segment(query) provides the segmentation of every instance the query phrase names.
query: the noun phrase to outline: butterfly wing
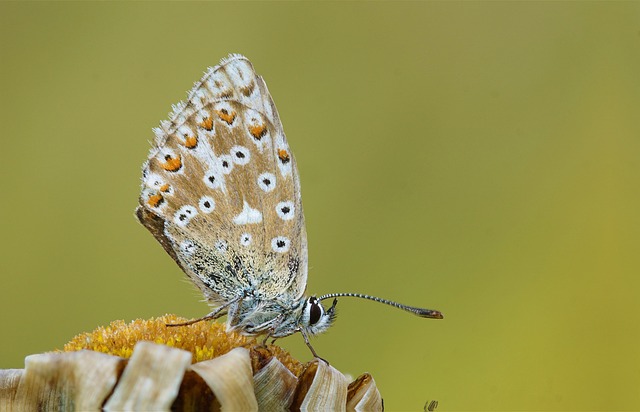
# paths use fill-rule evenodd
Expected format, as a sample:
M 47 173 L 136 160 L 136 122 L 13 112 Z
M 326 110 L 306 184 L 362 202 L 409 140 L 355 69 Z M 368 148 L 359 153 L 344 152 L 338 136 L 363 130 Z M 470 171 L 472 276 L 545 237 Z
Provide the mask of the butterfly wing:
M 239 55 L 232 55 L 217 66 L 208 70 L 188 94 L 188 100 L 175 106 L 169 121 L 162 122 L 147 161 L 143 166 L 142 189 L 136 215 L 214 306 L 231 301 L 250 290 L 264 300 L 299 299 L 306 288 L 307 270 L 307 245 L 298 174 L 295 161 L 288 144 L 276 109 L 265 83 L 255 72 L 249 60 Z

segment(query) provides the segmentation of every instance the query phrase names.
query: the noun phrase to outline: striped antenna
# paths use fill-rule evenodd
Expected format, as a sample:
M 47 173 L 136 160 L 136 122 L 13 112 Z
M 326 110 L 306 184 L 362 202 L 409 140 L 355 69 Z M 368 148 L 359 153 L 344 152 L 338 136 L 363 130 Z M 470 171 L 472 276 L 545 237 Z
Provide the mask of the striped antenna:
M 414 314 L 420 317 L 435 319 L 443 319 L 444 317 L 440 311 L 415 307 L 405 305 L 392 301 L 368 295 L 356 293 L 333 293 L 321 296 L 317 299 L 320 301 L 327 299 L 341 297 L 353 297 L 370 300 L 388 305 Z

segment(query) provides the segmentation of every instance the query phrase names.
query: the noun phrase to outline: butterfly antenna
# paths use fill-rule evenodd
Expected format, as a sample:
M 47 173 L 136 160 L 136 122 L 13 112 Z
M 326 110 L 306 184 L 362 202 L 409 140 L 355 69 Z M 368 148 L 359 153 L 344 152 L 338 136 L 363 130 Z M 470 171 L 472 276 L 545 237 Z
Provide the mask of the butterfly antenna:
M 368 295 L 356 293 L 333 293 L 321 296 L 317 299 L 320 301 L 327 299 L 341 297 L 353 297 L 370 300 L 388 305 L 414 314 L 420 317 L 436 319 L 443 319 L 444 317 L 440 311 L 415 307 L 405 305 L 392 301 Z

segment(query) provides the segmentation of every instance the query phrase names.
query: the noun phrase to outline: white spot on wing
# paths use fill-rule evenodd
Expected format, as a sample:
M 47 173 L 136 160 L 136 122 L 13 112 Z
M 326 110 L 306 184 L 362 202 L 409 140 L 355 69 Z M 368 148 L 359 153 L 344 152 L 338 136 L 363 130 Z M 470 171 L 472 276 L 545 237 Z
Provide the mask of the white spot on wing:
M 216 98 L 223 97 L 221 96 L 228 93 L 232 90 L 230 82 L 227 79 L 222 73 L 218 71 L 214 71 L 211 75 L 206 82 L 206 87 L 210 90 L 212 95 Z
M 295 214 L 295 210 L 294 203 L 290 201 L 284 201 L 286 202 L 281 202 L 276 205 L 276 211 L 279 217 L 284 220 L 290 220 L 294 218 Z
M 252 241 L 252 237 L 251 234 L 247 233 L 243 233 L 240 238 L 240 244 L 243 246 L 248 246 L 250 245 Z
M 243 60 L 235 60 L 228 63 L 227 68 L 227 73 L 231 80 L 237 88 L 245 87 L 249 86 L 254 79 L 253 71 L 247 62 Z
M 199 201 L 199 207 L 202 212 L 207 213 L 211 213 L 215 208 L 215 203 L 214 199 L 209 196 L 203 196 Z
M 165 182 L 163 178 L 159 175 L 155 173 L 149 173 L 148 175 L 144 176 L 144 182 L 145 186 L 152 189 L 159 190 L 159 188 L 165 184 Z
M 262 222 L 262 216 L 261 212 L 257 210 L 250 207 L 246 201 L 243 204 L 243 209 L 241 213 L 234 218 L 234 223 L 239 225 L 259 223 Z
M 174 223 L 181 227 L 186 227 L 190 220 L 198 214 L 196 208 L 190 205 L 185 205 L 176 211 L 174 217 Z
M 278 237 L 273 238 L 271 242 L 272 249 L 276 252 L 281 253 L 285 253 L 289 251 L 290 245 L 290 240 L 287 238 L 282 236 L 278 236 Z
M 227 174 L 231 173 L 233 169 L 233 165 L 234 163 L 232 158 L 228 155 L 221 155 L 218 160 L 222 173 Z
M 262 190 L 266 192 L 270 192 L 275 189 L 276 185 L 276 177 L 272 173 L 266 172 L 261 174 L 258 178 L 257 182 L 259 186 Z
M 233 160 L 233 162 L 239 165 L 243 165 L 247 164 L 250 160 L 250 151 L 246 147 L 242 146 L 233 146 L 230 151 L 230 155 Z
M 205 182 L 206 186 L 212 189 L 218 189 L 222 187 L 223 185 L 223 180 L 221 176 L 214 171 L 210 170 L 205 173 L 203 180 Z

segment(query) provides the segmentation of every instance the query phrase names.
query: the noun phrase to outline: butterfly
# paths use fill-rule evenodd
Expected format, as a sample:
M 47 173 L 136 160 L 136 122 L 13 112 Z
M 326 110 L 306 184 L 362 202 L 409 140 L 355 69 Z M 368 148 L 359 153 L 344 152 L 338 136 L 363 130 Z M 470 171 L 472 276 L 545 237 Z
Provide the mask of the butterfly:
M 151 233 L 203 294 L 213 311 L 204 317 L 173 326 L 180 326 L 227 315 L 227 329 L 274 339 L 300 332 L 314 356 L 319 357 L 309 342 L 309 336 L 321 333 L 328 329 L 336 317 L 337 298 L 343 296 L 364 298 L 393 306 L 426 318 L 443 319 L 439 311 L 412 307 L 368 295 L 353 293 L 334 293 L 318 297 L 305 295 L 308 271 L 308 251 L 298 171 L 275 106 L 264 80 L 258 76 L 249 60 L 242 55 L 232 54 L 207 71 L 188 94 L 187 100 L 174 106 L 168 120 L 155 129 L 155 142 L 143 167 L 142 188 L 136 213 L 137 218 Z M 326 310 L 321 302 L 332 297 L 334 303 Z

